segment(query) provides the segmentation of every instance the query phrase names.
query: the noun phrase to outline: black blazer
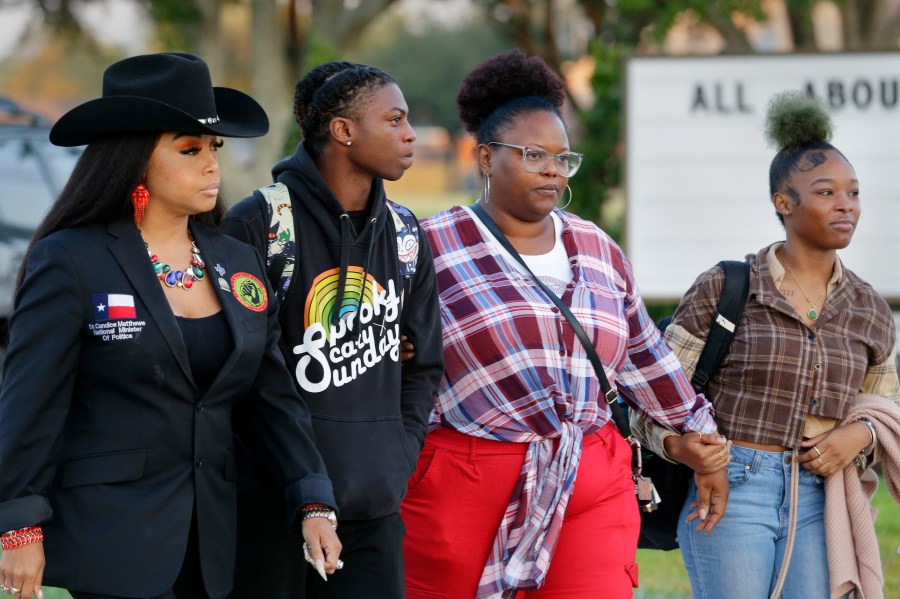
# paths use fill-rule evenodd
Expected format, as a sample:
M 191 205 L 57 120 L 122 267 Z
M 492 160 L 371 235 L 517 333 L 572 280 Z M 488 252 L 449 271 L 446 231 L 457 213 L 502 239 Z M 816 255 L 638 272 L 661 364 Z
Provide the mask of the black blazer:
M 109 225 L 63 229 L 38 242 L 31 252 L 11 323 L 11 336 L 0 396 L 0 532 L 38 524 L 44 526 L 46 562 L 45 584 L 99 594 L 155 596 L 171 587 L 181 567 L 192 517 L 195 512 L 204 582 L 211 597 L 226 596 L 232 585 L 235 548 L 236 500 L 231 414 L 236 402 L 253 401 L 242 413 L 242 425 L 255 452 L 261 452 L 284 490 L 289 522 L 305 502 L 335 505 L 331 485 L 313 441 L 308 409 L 296 391 L 278 347 L 277 303 L 269 292 L 259 255 L 252 248 L 198 223 L 191 223 L 193 235 L 207 264 L 208 283 L 216 289 L 235 347 L 209 391 L 202 395 L 195 386 L 181 334 L 133 221 L 118 221 Z

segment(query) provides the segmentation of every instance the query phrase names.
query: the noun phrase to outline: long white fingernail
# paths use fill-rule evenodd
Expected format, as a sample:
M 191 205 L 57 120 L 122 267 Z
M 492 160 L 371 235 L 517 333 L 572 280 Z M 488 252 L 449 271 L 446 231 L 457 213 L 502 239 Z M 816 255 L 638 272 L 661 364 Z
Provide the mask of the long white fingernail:
M 699 516 L 701 520 L 705 520 L 707 516 L 707 509 L 701 507 L 698 511 Z
M 321 559 L 316 559 L 314 565 L 316 570 L 322 578 L 323 580 L 328 581 L 324 566 L 324 561 Z

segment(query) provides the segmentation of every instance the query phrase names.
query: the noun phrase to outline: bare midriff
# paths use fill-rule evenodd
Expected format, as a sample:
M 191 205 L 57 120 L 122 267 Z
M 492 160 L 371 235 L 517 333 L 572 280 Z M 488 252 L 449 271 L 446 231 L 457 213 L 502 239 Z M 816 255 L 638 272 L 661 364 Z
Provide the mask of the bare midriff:
M 783 446 L 757 443 L 746 441 L 733 440 L 733 444 L 735 445 L 752 449 L 770 452 L 782 452 L 789 451 L 789 449 Z

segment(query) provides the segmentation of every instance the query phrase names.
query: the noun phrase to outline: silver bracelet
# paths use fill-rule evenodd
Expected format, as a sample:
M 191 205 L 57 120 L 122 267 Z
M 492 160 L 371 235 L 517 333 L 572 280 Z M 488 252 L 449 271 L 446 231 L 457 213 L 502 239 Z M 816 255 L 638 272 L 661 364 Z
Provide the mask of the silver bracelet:
M 870 445 L 865 448 L 861 453 L 868 456 L 873 452 L 876 446 L 877 442 L 877 437 L 876 430 L 874 426 L 868 418 L 860 418 L 855 421 L 865 424 L 869 429 L 872 439 Z
M 869 461 L 869 457 L 873 452 L 877 443 L 877 435 L 874 425 L 866 418 L 861 418 L 856 420 L 856 422 L 860 422 L 866 425 L 869 429 L 872 439 L 870 445 L 862 450 L 853 460 L 858 469 L 863 470 L 867 468 Z

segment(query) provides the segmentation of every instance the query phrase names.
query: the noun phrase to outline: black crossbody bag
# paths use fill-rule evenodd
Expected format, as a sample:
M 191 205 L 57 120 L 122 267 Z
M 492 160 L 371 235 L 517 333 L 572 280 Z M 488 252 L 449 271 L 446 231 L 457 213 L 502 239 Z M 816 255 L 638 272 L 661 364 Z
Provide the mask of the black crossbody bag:
M 679 514 L 687 493 L 687 483 L 692 471 L 684 465 L 671 463 L 643 449 L 631 433 L 628 417 L 619 400 L 617 391 L 611 387 L 594 346 L 570 309 L 530 269 L 496 224 L 478 203 L 470 207 L 498 241 L 526 270 L 545 295 L 562 313 L 585 350 L 594 370 L 611 413 L 612 418 L 620 433 L 633 448 L 632 468 L 635 490 L 642 517 L 641 534 L 638 547 L 645 548 L 670 549 L 676 548 L 675 531 Z M 698 390 L 705 387 L 710 376 L 726 354 L 747 298 L 749 287 L 749 266 L 744 262 L 724 261 L 720 263 L 725 270 L 726 280 L 711 330 L 691 384 Z M 643 476 L 645 459 L 653 462 L 649 478 Z M 664 512 L 656 510 L 661 503 L 667 505 Z M 655 488 L 651 479 L 657 479 L 661 486 Z
M 642 523 L 638 547 L 646 549 L 670 550 L 678 548 L 676 530 L 682 507 L 686 499 L 693 470 L 682 464 L 673 464 L 643 447 L 642 452 L 643 474 L 653 480 L 660 495 L 663 500 L 655 511 L 641 511 Z M 722 261 L 718 264 L 723 270 L 725 276 L 717 308 L 710 325 L 710 331 L 691 380 L 692 386 L 698 393 L 705 393 L 709 379 L 721 363 L 728 351 L 744 309 L 749 292 L 749 264 L 741 261 Z M 665 325 L 661 324 L 660 329 L 665 331 Z

